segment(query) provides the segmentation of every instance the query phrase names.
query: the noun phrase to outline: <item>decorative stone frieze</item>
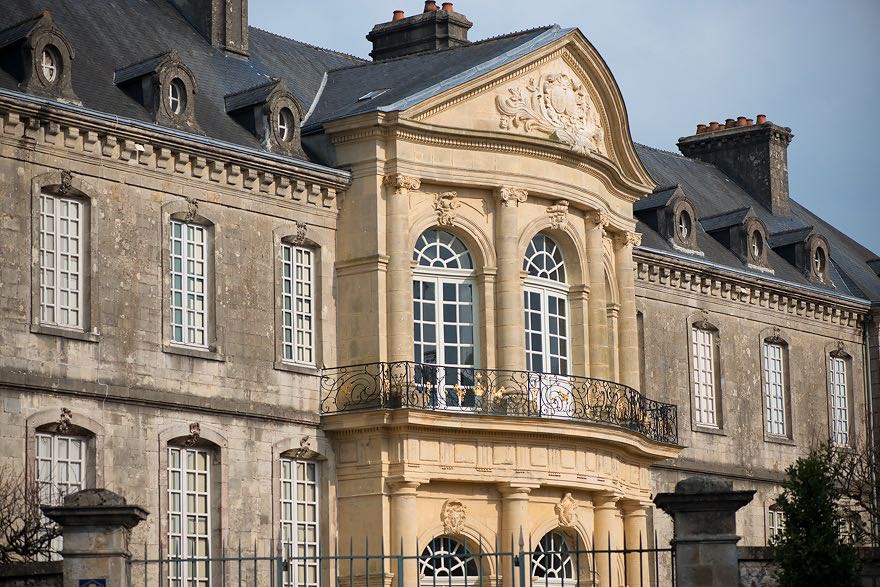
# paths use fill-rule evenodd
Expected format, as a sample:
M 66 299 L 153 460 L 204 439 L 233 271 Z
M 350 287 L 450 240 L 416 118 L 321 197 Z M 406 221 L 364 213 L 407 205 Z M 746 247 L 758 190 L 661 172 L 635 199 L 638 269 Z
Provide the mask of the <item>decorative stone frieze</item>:
M 500 187 L 496 189 L 496 193 L 499 203 L 504 207 L 517 207 L 521 203 L 525 203 L 528 196 L 528 191 L 524 189 L 520 189 L 507 187 Z
M 438 216 L 438 225 L 443 226 L 453 226 L 457 209 L 461 204 L 457 198 L 457 192 L 445 192 L 434 194 L 434 202 L 433 206 Z
M 566 200 L 559 200 L 553 205 L 549 206 L 546 210 L 550 217 L 550 224 L 552 229 L 562 229 L 567 225 L 569 202 Z
M 593 152 L 605 154 L 604 135 L 598 112 L 584 85 L 570 74 L 553 72 L 530 78 L 525 88 L 517 87 L 509 88 L 507 96 L 501 95 L 496 98 L 496 105 L 500 114 L 500 129 L 507 130 L 520 127 L 527 133 L 534 131 L 548 134 L 550 139 L 568 145 L 575 153 L 584 154 Z

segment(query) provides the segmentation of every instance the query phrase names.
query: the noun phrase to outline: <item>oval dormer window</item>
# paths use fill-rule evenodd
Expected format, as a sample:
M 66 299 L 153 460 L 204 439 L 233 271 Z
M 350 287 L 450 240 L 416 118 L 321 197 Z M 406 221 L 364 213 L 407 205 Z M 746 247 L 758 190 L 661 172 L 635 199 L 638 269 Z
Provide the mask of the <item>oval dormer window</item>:
M 168 87 L 168 109 L 172 114 L 179 115 L 183 113 L 186 105 L 186 88 L 183 82 L 180 79 L 176 78 L 171 80 Z
M 750 247 L 752 256 L 756 260 L 760 260 L 762 256 L 764 247 L 764 240 L 762 234 L 757 230 L 752 232 Z
M 59 77 L 61 62 L 61 58 L 57 49 L 51 45 L 46 45 L 41 52 L 41 59 L 40 63 L 42 75 L 48 83 L 54 83 Z
M 693 227 L 693 222 L 691 216 L 688 211 L 682 210 L 679 215 L 677 226 L 678 234 L 680 239 L 685 242 L 688 242 L 692 233 Z
M 824 249 L 821 247 L 816 247 L 813 258 L 813 268 L 816 275 L 820 277 L 824 277 L 825 272 L 827 263 L 826 255 Z
M 277 132 L 280 140 L 284 142 L 288 142 L 293 139 L 294 133 L 295 121 L 293 113 L 289 108 L 285 107 L 280 110 L 278 116 Z

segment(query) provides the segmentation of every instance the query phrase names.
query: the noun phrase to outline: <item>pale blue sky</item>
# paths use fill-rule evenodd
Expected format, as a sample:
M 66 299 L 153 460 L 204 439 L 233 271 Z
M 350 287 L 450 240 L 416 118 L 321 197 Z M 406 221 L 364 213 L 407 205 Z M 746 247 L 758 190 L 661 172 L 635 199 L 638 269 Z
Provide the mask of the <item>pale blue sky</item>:
M 877 0 L 616 0 L 459 0 L 454 7 L 473 21 L 472 40 L 553 23 L 579 27 L 604 57 L 622 89 L 635 141 L 674 151 L 677 138 L 694 133 L 696 123 L 764 113 L 775 123 L 791 127 L 796 137 L 789 149 L 790 189 L 795 199 L 880 255 L 880 189 L 874 177 L 880 167 L 877 131 L 880 120 L 880 5 Z M 422 0 L 250 0 L 250 24 L 298 40 L 366 57 L 371 47 L 364 37 L 374 24 L 389 20 L 394 9 L 404 9 L 409 16 L 422 10 Z

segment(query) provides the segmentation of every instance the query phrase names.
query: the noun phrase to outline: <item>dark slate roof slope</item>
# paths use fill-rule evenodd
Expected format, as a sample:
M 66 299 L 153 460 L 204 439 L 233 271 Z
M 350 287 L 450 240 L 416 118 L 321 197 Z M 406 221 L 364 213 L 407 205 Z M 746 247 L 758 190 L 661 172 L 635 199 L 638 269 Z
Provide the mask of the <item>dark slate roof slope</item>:
M 551 42 L 573 30 L 554 25 L 487 39 L 463 46 L 357 65 L 332 71 L 328 75 L 328 80 L 314 112 L 308 121 L 308 125 L 378 110 L 404 109 L 406 99 L 415 98 L 420 101 L 444 90 L 479 76 Z M 373 99 L 359 100 L 373 90 L 388 90 Z
M 198 124 L 209 137 L 252 148 L 261 148 L 258 139 L 227 115 L 224 96 L 263 84 L 272 77 L 283 78 L 306 111 L 318 92 L 325 70 L 361 62 L 357 58 L 317 48 L 250 28 L 250 60 L 229 56 L 211 46 L 170 3 L 164 0 L 114 0 L 111 6 L 99 2 L 83 0 L 17 0 L 4 3 L 0 21 L 1 30 L 35 17 L 48 9 L 57 25 L 70 40 L 76 53 L 73 63 L 72 85 L 85 108 L 146 122 L 152 120 L 143 106 L 125 94 L 114 82 L 114 73 L 176 49 L 182 62 L 193 71 L 198 87 L 195 103 L 195 115 Z M 18 90 L 16 79 L 0 69 L 0 88 Z
M 749 207 L 766 224 L 772 246 L 808 235 L 812 229 L 829 240 L 831 262 L 828 273 L 834 287 L 813 284 L 795 267 L 772 250 L 768 250 L 768 263 L 774 272 L 772 277 L 798 285 L 816 287 L 836 293 L 880 301 L 880 280 L 867 263 L 877 256 L 810 212 L 792 199 L 791 206 L 792 213 L 790 217 L 775 216 L 715 166 L 666 151 L 636 144 L 637 153 L 658 186 L 681 185 L 685 195 L 693 201 L 700 221 L 697 225 L 697 243 L 705 256 L 693 258 L 737 270 L 751 273 L 758 277 L 768 277 L 767 273 L 750 267 L 705 231 L 720 223 L 743 216 Z M 642 247 L 684 255 L 688 253 L 675 250 L 664 238 L 643 222 L 639 222 L 637 230 L 643 233 Z

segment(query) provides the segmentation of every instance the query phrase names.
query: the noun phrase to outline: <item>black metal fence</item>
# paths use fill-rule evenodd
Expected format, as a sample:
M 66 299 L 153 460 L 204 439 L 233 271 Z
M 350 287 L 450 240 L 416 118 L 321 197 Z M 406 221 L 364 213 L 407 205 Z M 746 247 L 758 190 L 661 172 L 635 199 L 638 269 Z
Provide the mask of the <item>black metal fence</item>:
M 495 370 L 465 367 L 452 367 L 410 362 L 372 363 L 323 370 L 321 412 L 326 413 L 376 409 L 394 409 L 401 408 L 450 411 L 466 413 L 513 416 L 570 419 L 607 424 L 634 431 L 654 441 L 671 444 L 677 444 L 677 406 L 646 398 L 636 390 L 621 384 L 600 379 L 526 371 Z
M 632 587 L 675 587 L 675 556 L 672 548 L 649 547 L 640 540 L 637 548 L 598 548 L 573 541 L 571 548 L 566 541 L 542 543 L 536 548 L 485 549 L 481 546 L 457 548 L 452 544 L 461 544 L 447 537 L 438 537 L 417 555 L 371 553 L 369 543 L 358 546 L 350 542 L 346 553 L 336 545 L 329 553 L 320 552 L 313 556 L 286 556 L 271 546 L 262 555 L 255 544 L 252 551 L 241 547 L 223 556 L 151 558 L 134 559 L 128 562 L 128 587 L 148 586 L 191 587 L 227 586 L 272 587 L 426 587 L 588 587 L 610 585 Z

